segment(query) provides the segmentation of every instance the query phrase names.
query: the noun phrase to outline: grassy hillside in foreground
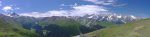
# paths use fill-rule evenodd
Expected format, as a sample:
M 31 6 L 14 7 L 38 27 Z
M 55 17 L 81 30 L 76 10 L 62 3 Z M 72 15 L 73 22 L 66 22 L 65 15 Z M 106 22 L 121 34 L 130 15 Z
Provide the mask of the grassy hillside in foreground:
M 28 30 L 21 28 L 22 27 L 18 25 L 20 24 L 15 23 L 13 20 L 8 17 L 4 16 L 0 16 L 0 37 L 37 37 L 37 34 L 33 31 Z
M 99 30 L 86 34 L 85 35 L 85 36 L 92 37 L 149 37 L 150 35 L 149 36 L 150 32 L 150 28 L 149 30 L 150 26 L 150 19 L 143 19 L 145 20 L 140 20 L 135 22 L 124 24 L 126 25 L 119 26 L 108 28 L 103 29 Z

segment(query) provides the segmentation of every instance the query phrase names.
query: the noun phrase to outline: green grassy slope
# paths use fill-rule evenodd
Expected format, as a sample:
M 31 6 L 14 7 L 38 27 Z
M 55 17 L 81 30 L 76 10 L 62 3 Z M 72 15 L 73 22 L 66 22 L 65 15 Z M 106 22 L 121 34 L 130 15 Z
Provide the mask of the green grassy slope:
M 92 37 L 149 37 L 150 35 L 149 36 L 150 32 L 150 28 L 149 30 L 150 26 L 150 19 L 143 19 L 145 20 L 140 20 L 135 22 L 129 23 L 121 26 L 117 26 L 103 29 L 99 30 L 86 34 L 85 35 L 85 36 Z
M 24 29 L 20 26 L 18 25 L 20 24 L 15 23 L 13 20 L 8 17 L 4 16 L 0 16 L 0 37 L 37 37 L 37 34 L 33 31 L 28 30 Z

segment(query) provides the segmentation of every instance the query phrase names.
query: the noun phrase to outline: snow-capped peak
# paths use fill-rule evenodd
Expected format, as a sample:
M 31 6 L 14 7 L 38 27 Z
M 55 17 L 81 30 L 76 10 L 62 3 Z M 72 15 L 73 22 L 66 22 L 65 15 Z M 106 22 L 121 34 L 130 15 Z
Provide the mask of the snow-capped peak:
M 131 18 L 136 19 L 136 17 L 132 15 L 130 15 Z
M 117 18 L 122 18 L 122 16 L 120 15 L 118 15 Z
M 9 14 L 3 14 L 6 16 L 13 17 L 17 17 L 20 16 L 16 13 L 7 13 Z

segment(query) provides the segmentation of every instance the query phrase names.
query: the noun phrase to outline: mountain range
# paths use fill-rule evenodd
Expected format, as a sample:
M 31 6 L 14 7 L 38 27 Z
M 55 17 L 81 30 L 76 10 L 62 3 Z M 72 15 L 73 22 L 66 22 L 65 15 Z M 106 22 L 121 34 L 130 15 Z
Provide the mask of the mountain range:
M 5 36 L 20 37 L 68 37 L 75 36 L 79 35 L 84 34 L 98 30 L 99 30 L 115 26 L 119 26 L 123 24 L 127 24 L 125 23 L 136 21 L 142 19 L 134 16 L 126 16 L 114 14 L 109 14 L 105 15 L 101 14 L 96 14 L 81 16 L 57 16 L 45 17 L 41 17 L 37 18 L 28 16 L 22 16 L 16 13 L 11 13 L 9 14 L 0 14 L 0 25 L 2 26 L 1 28 L 2 32 L 1 30 L 0 33 L 3 33 L 0 36 L 4 37 Z M 7 29 L 4 29 L 5 27 Z M 4 30 L 4 33 L 3 31 Z

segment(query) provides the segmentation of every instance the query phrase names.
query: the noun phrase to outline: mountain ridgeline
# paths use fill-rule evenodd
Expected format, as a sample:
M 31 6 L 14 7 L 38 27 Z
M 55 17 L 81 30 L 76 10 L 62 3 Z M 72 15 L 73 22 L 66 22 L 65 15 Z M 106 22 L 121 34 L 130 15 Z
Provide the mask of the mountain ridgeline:
M 79 35 L 84 34 L 95 31 L 101 29 L 99 30 L 103 29 L 116 26 L 117 25 L 119 25 L 134 21 L 139 20 L 139 19 L 133 16 L 129 16 L 113 15 L 94 15 L 96 14 L 90 15 L 86 15 L 81 17 L 79 16 L 59 16 L 43 17 L 38 18 L 27 16 L 21 16 L 15 13 L 13 13 L 8 15 L 2 14 L 0 14 L 0 26 L 1 24 L 0 30 L 1 30 L 0 32 L 0 36 L 5 37 L 5 36 L 16 37 L 70 37 Z
M 32 31 L 22 28 L 21 24 L 20 24 L 16 22 L 11 18 L 7 16 L 0 14 L 0 37 L 39 37 L 38 34 L 37 34 L 33 31 Z

